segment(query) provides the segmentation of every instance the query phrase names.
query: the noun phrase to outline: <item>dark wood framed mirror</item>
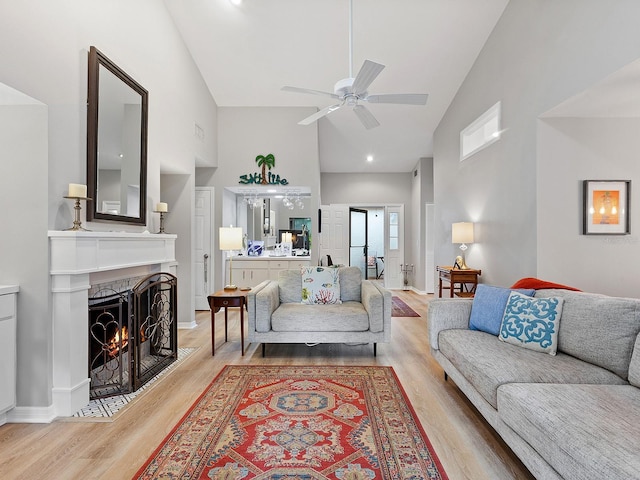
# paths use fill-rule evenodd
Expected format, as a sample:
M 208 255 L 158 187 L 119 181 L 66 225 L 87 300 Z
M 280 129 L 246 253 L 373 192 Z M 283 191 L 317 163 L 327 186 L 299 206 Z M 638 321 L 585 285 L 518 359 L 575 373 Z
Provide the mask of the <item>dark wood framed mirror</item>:
M 146 225 L 147 153 L 148 92 L 138 83 L 92 45 L 89 52 L 88 73 L 87 145 L 87 184 L 88 190 L 87 221 L 102 220 Z

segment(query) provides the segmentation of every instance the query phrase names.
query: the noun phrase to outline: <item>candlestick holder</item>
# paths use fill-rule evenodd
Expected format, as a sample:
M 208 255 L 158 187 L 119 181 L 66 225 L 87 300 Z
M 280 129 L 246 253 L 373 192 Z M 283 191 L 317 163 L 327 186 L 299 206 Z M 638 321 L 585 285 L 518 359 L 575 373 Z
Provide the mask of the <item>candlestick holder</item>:
M 159 213 L 160 215 L 160 227 L 158 232 L 156 233 L 159 234 L 163 234 L 165 233 L 164 224 L 164 215 L 169 212 L 159 211 L 155 210 L 154 213 Z
M 81 209 L 80 200 L 92 200 L 88 197 L 76 197 L 64 196 L 64 198 L 71 199 L 75 200 L 75 204 L 74 208 L 75 216 L 72 227 L 64 231 L 91 231 L 82 227 L 80 212 L 81 214 Z
M 400 268 L 402 273 L 403 273 L 403 290 L 410 290 L 409 283 L 409 275 L 413 273 L 414 269 L 414 265 L 412 263 L 411 265 L 407 264 L 400 264 Z

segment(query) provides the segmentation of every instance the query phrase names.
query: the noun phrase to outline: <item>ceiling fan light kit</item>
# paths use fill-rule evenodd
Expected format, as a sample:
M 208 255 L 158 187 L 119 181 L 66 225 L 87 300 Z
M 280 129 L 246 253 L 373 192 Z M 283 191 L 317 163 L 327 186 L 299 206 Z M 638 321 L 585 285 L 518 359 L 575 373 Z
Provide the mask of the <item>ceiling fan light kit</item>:
M 283 91 L 318 95 L 340 100 L 340 103 L 326 107 L 300 121 L 300 125 L 308 125 L 345 106 L 351 107 L 358 118 L 366 129 L 371 129 L 381 125 L 375 117 L 361 102 L 407 105 L 426 105 L 428 94 L 385 94 L 369 95 L 367 90 L 371 84 L 386 66 L 366 59 L 355 78 L 351 77 L 340 80 L 334 85 L 334 93 L 291 86 L 282 87 Z M 353 68 L 353 47 L 352 6 L 353 0 L 350 0 L 349 23 L 349 43 L 350 75 L 352 75 Z

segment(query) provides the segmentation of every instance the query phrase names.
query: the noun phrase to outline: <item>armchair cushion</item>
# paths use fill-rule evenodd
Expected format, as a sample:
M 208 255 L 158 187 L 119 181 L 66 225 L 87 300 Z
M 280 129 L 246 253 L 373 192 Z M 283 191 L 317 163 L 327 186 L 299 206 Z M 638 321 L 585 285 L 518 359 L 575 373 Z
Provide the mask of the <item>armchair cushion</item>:
M 340 304 L 314 305 L 295 303 L 282 304 L 273 314 L 271 320 L 272 330 L 278 332 L 336 332 L 367 331 L 369 327 L 369 318 L 362 304 L 355 302 L 344 302 Z

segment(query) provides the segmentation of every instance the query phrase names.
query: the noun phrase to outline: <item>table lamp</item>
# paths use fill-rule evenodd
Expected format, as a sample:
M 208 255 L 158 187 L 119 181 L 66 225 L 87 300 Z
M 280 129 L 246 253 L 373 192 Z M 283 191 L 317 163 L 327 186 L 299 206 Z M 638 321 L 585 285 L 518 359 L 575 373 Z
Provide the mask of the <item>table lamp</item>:
M 242 228 L 238 227 L 219 227 L 219 249 L 221 250 L 230 252 L 229 259 L 229 284 L 224 287 L 224 290 L 236 290 L 237 286 L 233 284 L 232 277 L 232 256 L 231 252 L 234 250 L 239 250 L 243 248 L 243 239 Z
M 465 264 L 464 253 L 468 247 L 466 244 L 474 242 L 474 224 L 470 222 L 460 222 L 452 224 L 452 243 L 459 243 L 462 254 L 456 258 L 454 268 L 464 269 L 465 270 L 470 268 Z

